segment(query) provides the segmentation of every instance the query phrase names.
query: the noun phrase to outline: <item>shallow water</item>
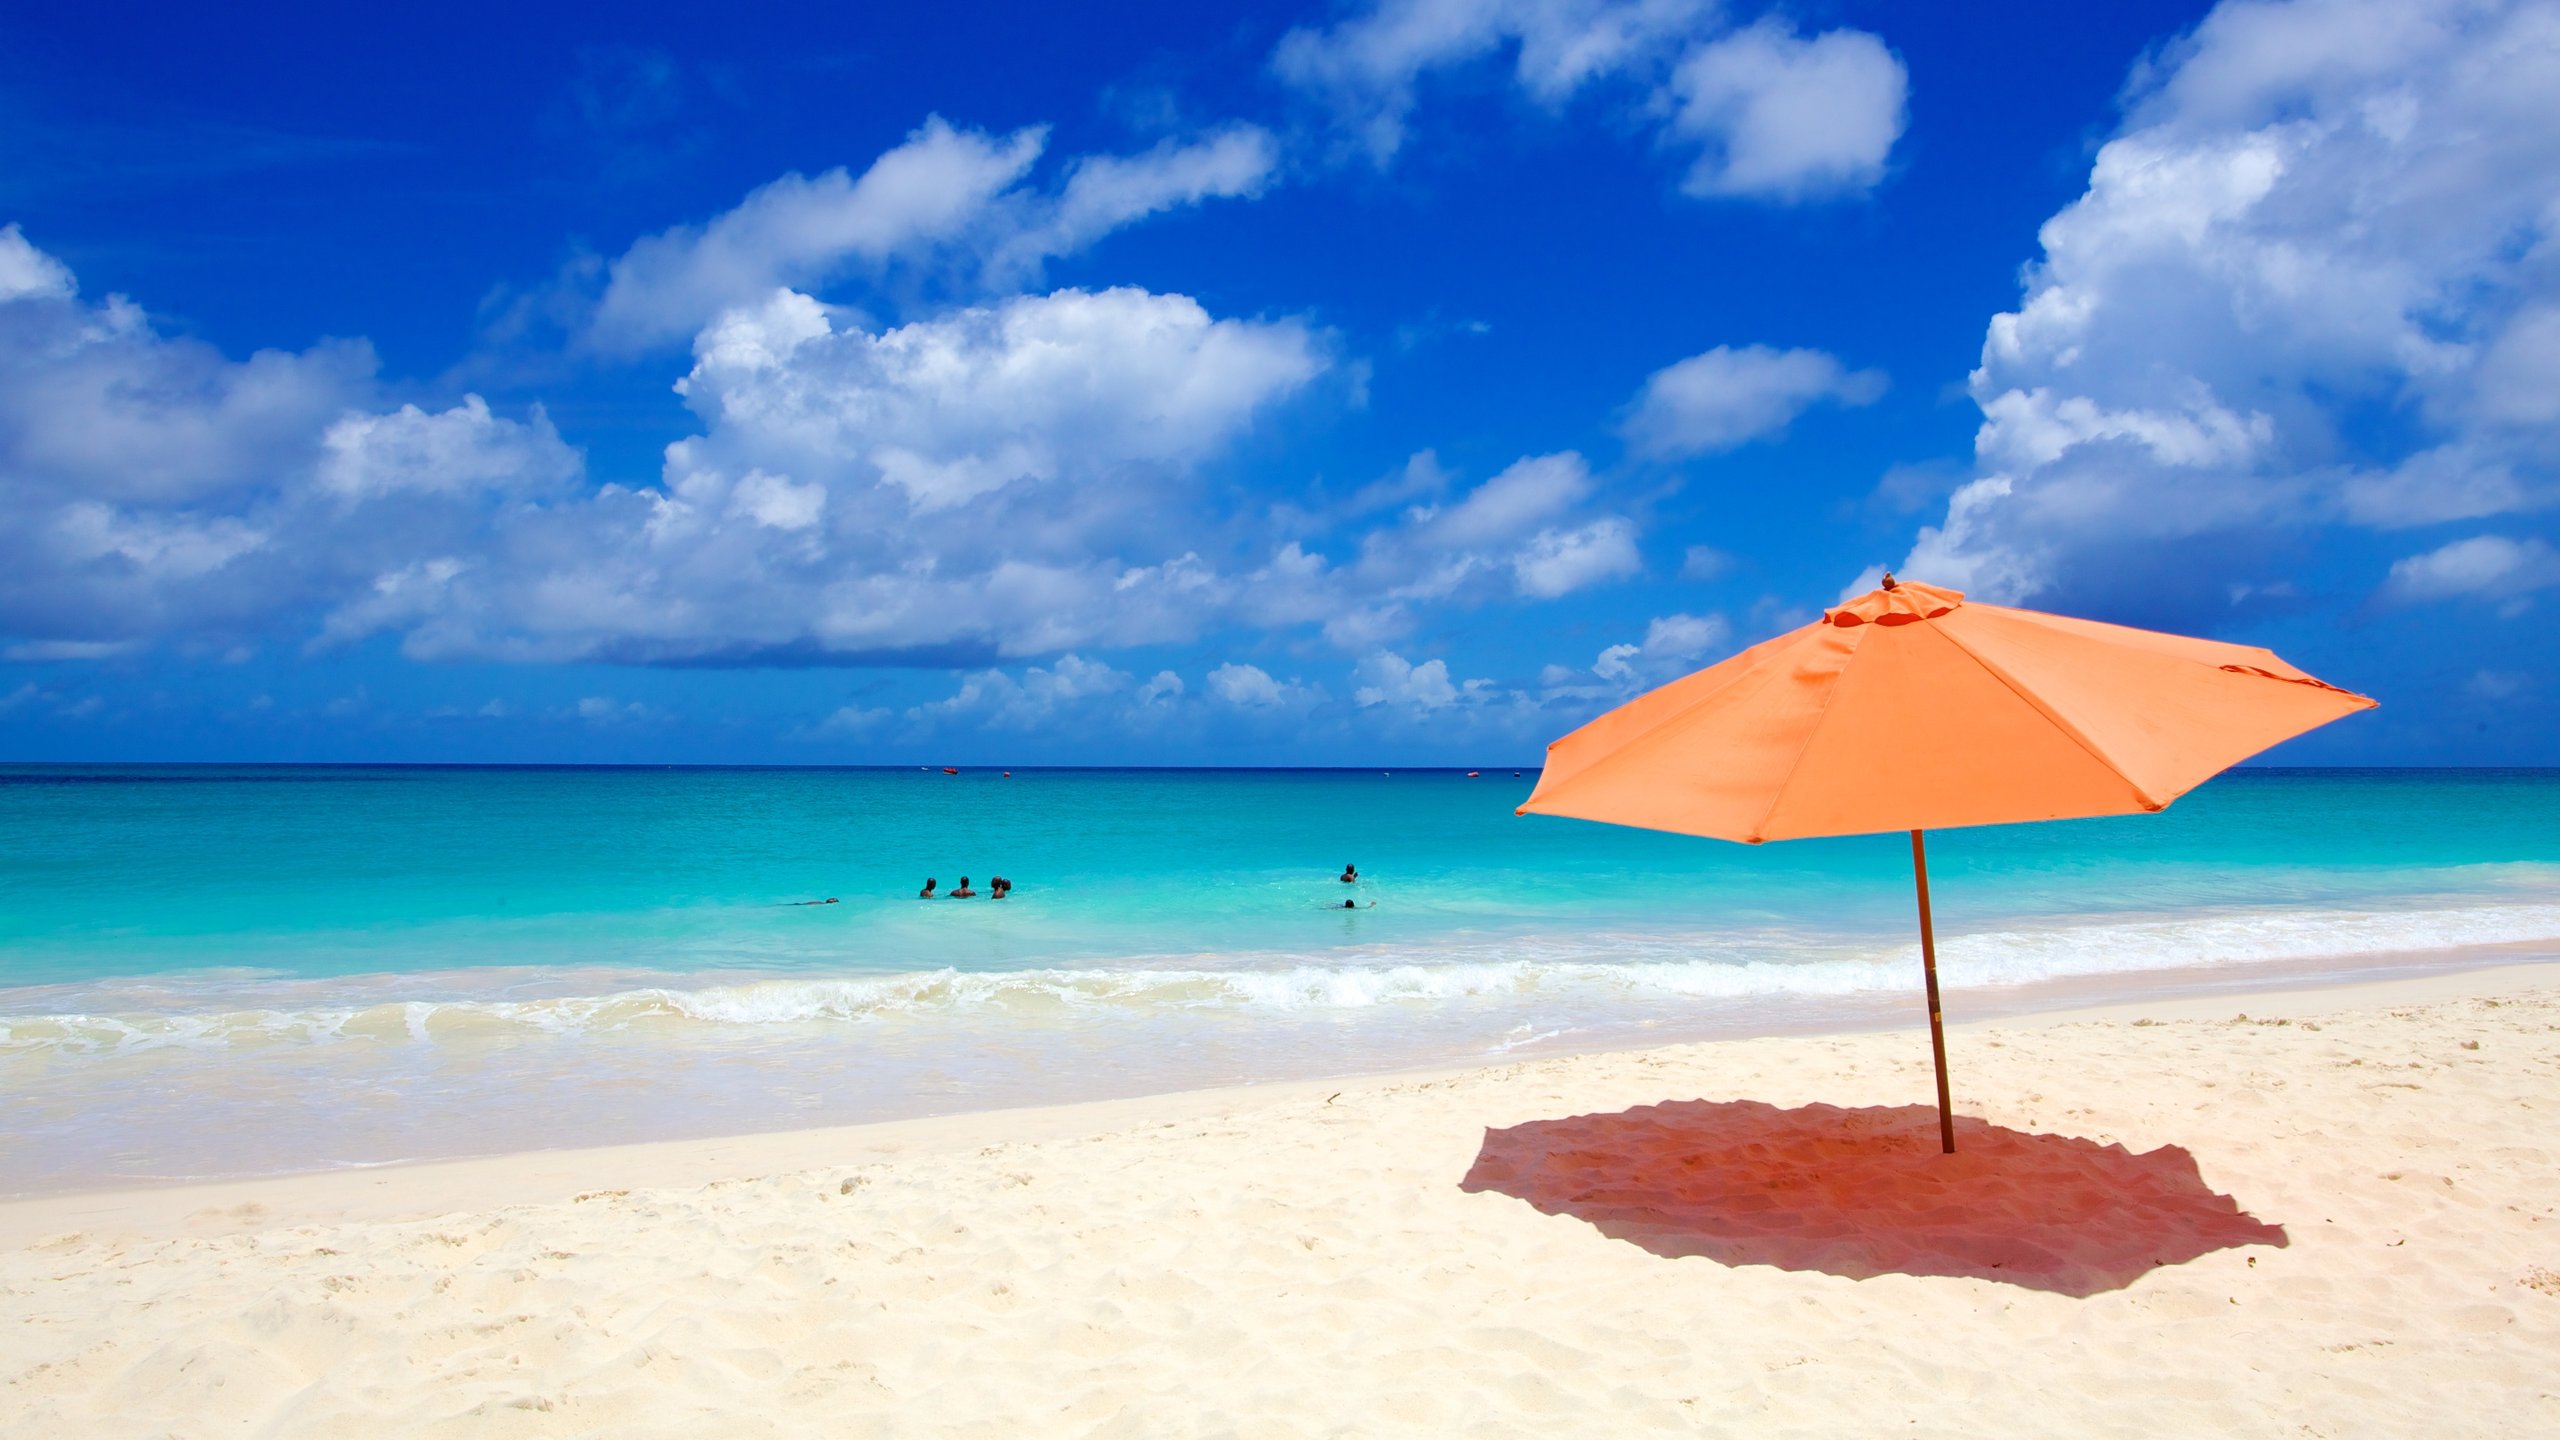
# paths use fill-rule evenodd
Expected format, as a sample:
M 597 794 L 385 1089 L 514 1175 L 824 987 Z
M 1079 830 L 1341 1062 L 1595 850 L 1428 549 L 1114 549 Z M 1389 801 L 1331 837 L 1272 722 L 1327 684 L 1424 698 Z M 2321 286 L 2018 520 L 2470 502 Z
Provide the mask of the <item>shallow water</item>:
M 1746 847 L 1510 813 L 1535 776 L 1445 771 L 1041 771 L 93 767 L 0 767 L 0 1164 L 0 1192 L 794 1126 L 1825 1023 L 1895 1015 L 1917 985 L 1907 838 L 1890 836 Z M 2066 979 L 2084 999 L 2198 967 L 2352 971 L 2450 947 L 2560 941 L 2560 771 L 2234 771 L 2158 815 L 1933 833 L 1929 853 L 1951 1007 Z M 1019 884 L 1008 901 L 917 901 L 917 886 L 999 871 Z

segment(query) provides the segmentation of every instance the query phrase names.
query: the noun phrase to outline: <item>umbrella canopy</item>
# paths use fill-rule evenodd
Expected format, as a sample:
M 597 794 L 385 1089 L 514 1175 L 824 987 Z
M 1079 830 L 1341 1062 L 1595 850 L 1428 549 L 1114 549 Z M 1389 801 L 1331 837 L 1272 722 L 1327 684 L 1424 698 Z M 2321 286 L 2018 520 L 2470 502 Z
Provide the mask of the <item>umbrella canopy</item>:
M 2156 811 L 2217 772 L 2278 742 L 2376 703 L 2299 671 L 2267 650 L 1966 601 L 1960 592 L 1884 577 L 1883 587 L 1828 611 L 1824 617 L 1617 707 L 1550 745 L 1546 770 L 1518 809 L 1745 842 L 1909 830 L 1912 838 L 1945 1148 L 1952 1151 L 1922 832 L 1934 828 Z

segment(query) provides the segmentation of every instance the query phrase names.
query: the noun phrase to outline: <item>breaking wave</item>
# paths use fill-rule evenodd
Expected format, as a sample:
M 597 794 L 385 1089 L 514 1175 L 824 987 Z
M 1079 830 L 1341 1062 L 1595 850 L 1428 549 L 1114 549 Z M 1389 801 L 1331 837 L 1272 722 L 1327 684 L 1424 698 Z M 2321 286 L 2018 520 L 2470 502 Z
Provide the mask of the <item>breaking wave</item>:
M 767 1027 L 1107 1023 L 1158 1016 L 1321 1017 L 1396 1007 L 1452 1007 L 1524 1000 L 1598 1014 L 1626 1006 L 1845 996 L 1911 987 L 1917 944 L 1837 939 L 1816 945 L 1775 935 L 1722 933 L 1528 937 L 1240 962 L 1218 956 L 1106 966 L 976 972 L 951 969 L 868 976 L 755 978 L 715 984 L 641 984 L 594 994 L 525 998 L 431 998 L 265 1007 L 235 1005 L 0 1014 L 0 1054 L 119 1055 L 164 1048 L 210 1049 L 344 1043 L 466 1044 L 547 1035 L 596 1036 L 716 1027 L 749 1036 Z M 1944 937 L 1940 965 L 1951 986 L 2006 986 L 2080 977 L 2560 941 L 2560 904 L 2505 903 L 2404 910 L 2272 910 L 2020 927 Z

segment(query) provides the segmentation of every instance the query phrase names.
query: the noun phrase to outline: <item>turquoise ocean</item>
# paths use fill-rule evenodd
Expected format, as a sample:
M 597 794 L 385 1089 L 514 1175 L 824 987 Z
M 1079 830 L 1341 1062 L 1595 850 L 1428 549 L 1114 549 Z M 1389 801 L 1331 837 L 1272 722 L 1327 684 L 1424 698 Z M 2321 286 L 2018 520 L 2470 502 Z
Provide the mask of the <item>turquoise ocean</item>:
M 1752 847 L 1513 814 L 1535 772 L 1343 771 L 17 766 L 0 775 L 0 1194 L 353 1166 L 496 1151 L 736 1133 L 1777 1031 L 1909 1025 L 1922 1045 L 1908 839 L 1895 835 Z M 1952 1019 L 2154 994 L 2560 956 L 2560 771 L 2252 771 L 2224 775 L 2158 815 L 1931 833 L 1931 875 Z M 1017 885 L 1009 900 L 917 900 L 920 884 L 1002 873 Z

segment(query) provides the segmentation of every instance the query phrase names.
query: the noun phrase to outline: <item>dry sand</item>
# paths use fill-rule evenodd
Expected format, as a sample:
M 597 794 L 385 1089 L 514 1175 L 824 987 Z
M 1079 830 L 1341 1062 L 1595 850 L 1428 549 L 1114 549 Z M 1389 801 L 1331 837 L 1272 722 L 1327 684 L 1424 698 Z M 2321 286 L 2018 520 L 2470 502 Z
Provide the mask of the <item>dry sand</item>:
M 1938 1157 L 1922 1033 L 1760 1040 L 709 1143 L 588 1151 L 0 1207 L 0 1435 L 1850 1435 L 2560 1435 L 2560 966 L 2335 990 L 2219 998 L 1959 1029 L 1951 1037 L 1963 1153 Z

